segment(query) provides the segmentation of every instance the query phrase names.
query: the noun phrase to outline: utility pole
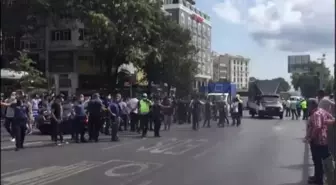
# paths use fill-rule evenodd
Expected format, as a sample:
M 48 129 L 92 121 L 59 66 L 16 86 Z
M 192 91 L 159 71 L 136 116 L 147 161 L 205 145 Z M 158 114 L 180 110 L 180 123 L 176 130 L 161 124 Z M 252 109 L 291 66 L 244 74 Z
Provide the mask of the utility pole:
M 321 67 L 320 67 L 318 75 L 319 79 L 319 89 L 323 89 L 324 85 L 323 83 L 324 81 L 324 67 L 325 63 L 324 62 L 326 58 L 326 54 L 323 53 L 321 58 L 316 59 L 322 62 L 320 63 Z

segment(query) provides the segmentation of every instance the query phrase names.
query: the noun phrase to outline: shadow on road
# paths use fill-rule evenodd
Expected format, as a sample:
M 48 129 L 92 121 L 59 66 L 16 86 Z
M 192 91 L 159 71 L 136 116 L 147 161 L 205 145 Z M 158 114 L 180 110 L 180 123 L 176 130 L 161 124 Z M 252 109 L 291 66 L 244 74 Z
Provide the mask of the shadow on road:
M 307 183 L 298 182 L 296 183 L 291 183 L 279 184 L 280 185 L 307 185 Z

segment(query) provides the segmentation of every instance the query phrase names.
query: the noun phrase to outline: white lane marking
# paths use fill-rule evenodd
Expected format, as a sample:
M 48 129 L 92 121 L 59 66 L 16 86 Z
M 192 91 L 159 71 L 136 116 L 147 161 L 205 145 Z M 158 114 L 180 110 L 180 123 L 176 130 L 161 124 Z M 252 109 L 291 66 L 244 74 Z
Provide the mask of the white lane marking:
M 12 175 L 18 173 L 27 171 L 31 169 L 32 168 L 25 168 L 21 169 L 9 172 L 1 173 L 1 177 Z
M 108 150 L 119 147 L 132 144 L 138 143 L 144 140 L 146 140 L 146 138 L 145 138 L 141 140 L 135 140 L 130 142 L 126 142 L 121 144 L 114 145 L 109 147 L 102 148 L 102 150 Z
M 41 141 L 37 141 L 39 142 L 35 142 L 25 143 L 24 146 L 36 145 L 44 143 Z M 9 146 L 1 147 L 1 150 L 11 149 L 15 148 L 15 145 L 11 145 Z
M 151 180 L 147 180 L 145 181 L 144 181 L 137 185 L 149 185 L 153 182 Z
M 34 171 L 29 172 L 18 175 L 13 176 L 4 178 L 2 180 L 6 182 L 4 185 L 44 185 L 63 179 L 77 174 L 91 169 L 99 166 L 104 164 L 101 162 L 92 162 L 84 161 L 82 162 L 67 166 L 54 166 L 38 169 Z
M 146 164 L 142 163 L 128 163 L 130 164 L 125 164 L 114 167 L 105 172 L 105 175 L 111 177 L 121 177 L 130 176 L 141 173 L 142 172 L 148 169 L 150 167 Z M 115 171 L 125 168 L 128 168 L 131 167 L 138 167 L 134 171 L 125 173 L 119 173 Z
M 207 141 L 203 139 L 204 140 L 194 140 L 190 143 L 189 143 L 185 145 L 181 145 L 185 148 L 184 151 L 182 147 L 182 151 L 180 147 L 180 146 L 178 146 L 174 148 L 169 151 L 165 151 L 164 154 L 173 155 L 181 155 L 185 153 L 198 147 L 199 147 L 206 142 L 207 142 Z M 174 151 L 175 149 L 179 149 L 180 148 L 180 151 Z M 197 142 L 195 143 L 194 143 L 193 142 Z M 195 144 L 197 143 L 198 143 L 199 144 Z
M 275 131 L 279 131 L 283 130 L 283 127 L 279 126 L 274 126 L 273 129 Z
M 218 147 L 221 143 L 222 142 L 217 142 L 215 145 L 209 148 L 208 148 L 201 152 L 193 156 L 193 159 L 198 159 L 200 157 L 204 156 L 209 153 L 211 152 Z
M 174 148 L 180 146 L 185 145 L 193 141 L 190 139 L 186 140 L 182 140 L 169 144 L 165 145 L 161 147 L 158 147 L 150 151 L 150 153 L 155 153 L 153 154 L 162 153 L 166 151 Z
M 165 141 L 160 141 L 156 144 L 152 146 L 148 147 L 143 146 L 138 149 L 137 148 L 137 152 L 142 151 L 148 151 L 158 148 L 165 146 L 166 146 L 176 143 L 177 139 L 178 138 L 170 138 L 172 139 L 163 140 Z

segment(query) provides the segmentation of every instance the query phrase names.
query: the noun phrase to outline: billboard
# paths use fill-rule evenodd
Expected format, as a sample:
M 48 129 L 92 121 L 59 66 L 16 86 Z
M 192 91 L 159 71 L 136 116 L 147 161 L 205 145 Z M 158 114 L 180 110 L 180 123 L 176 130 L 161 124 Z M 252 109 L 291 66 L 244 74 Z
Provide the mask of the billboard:
M 310 55 L 290 55 L 292 56 L 288 56 L 288 73 L 302 73 L 309 72 Z

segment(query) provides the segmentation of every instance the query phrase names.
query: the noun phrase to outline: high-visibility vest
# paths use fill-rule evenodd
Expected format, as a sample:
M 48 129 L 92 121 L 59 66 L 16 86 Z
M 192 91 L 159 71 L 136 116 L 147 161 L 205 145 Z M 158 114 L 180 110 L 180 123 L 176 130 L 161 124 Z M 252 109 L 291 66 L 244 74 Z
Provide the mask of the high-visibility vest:
M 146 101 L 142 100 L 140 100 L 139 105 L 140 103 L 140 107 L 139 109 L 140 113 L 143 113 L 141 114 L 145 113 L 149 113 L 150 109 L 150 103 Z
M 307 101 L 305 100 L 301 102 L 301 108 L 303 109 L 307 109 Z

